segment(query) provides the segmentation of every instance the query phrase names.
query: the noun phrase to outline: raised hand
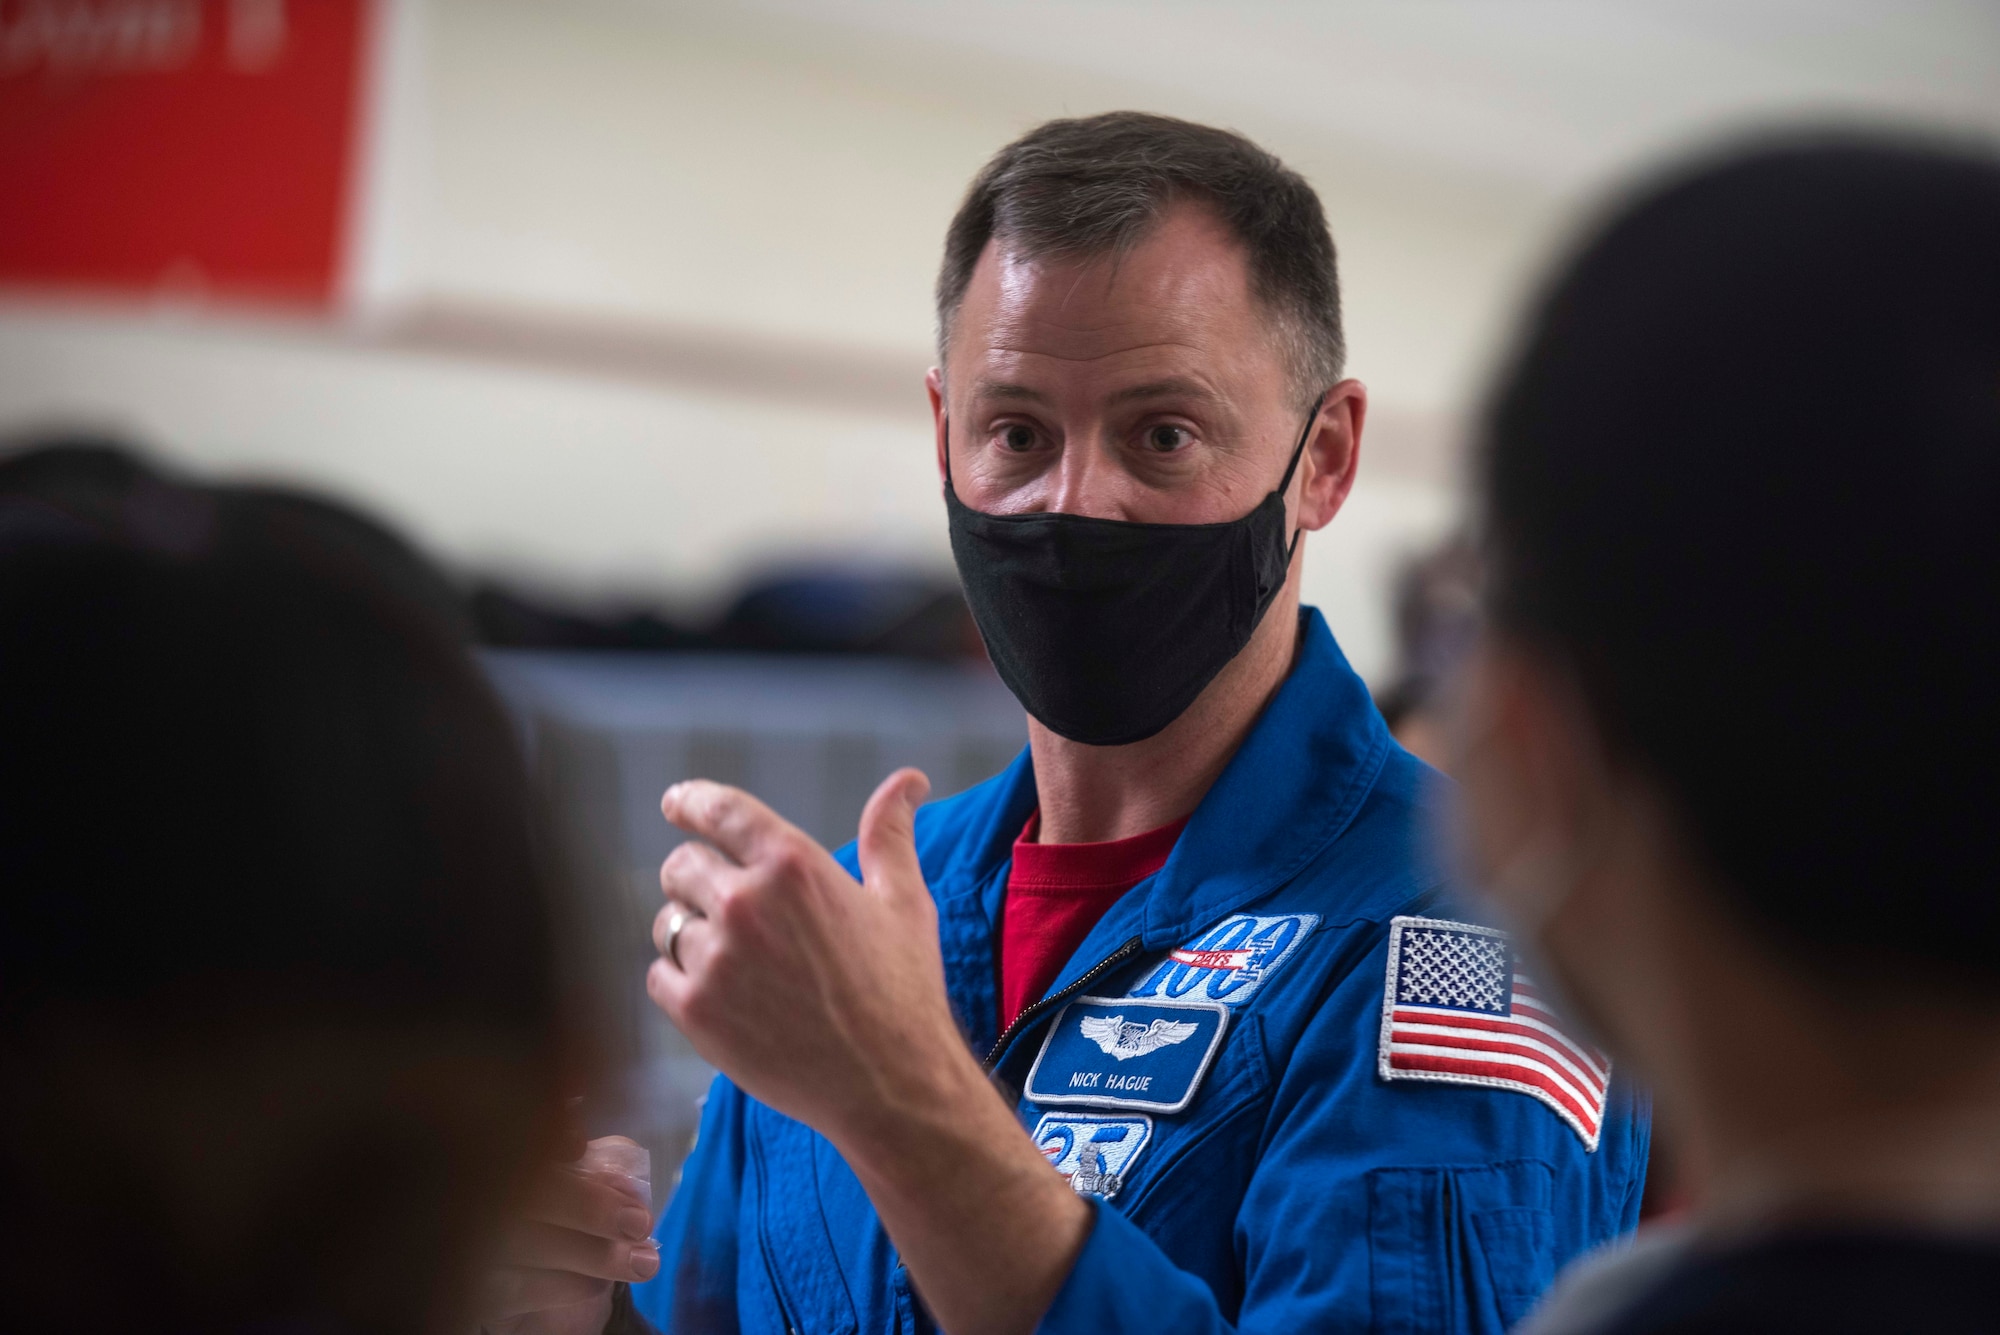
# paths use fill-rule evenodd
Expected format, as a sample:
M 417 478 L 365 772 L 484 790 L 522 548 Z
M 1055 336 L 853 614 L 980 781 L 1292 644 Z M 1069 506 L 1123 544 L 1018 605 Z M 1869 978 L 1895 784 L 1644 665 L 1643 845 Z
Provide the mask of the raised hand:
M 1023 1335 L 1044 1313 L 1090 1230 L 1092 1213 L 1031 1143 L 1014 1110 L 998 1096 L 952 1019 L 937 933 L 937 916 L 914 848 L 913 808 L 929 788 L 924 775 L 906 768 L 884 780 L 863 812 L 857 844 L 863 877 L 859 883 L 813 841 L 746 793 L 702 780 L 676 785 L 662 799 L 666 818 L 708 842 L 681 844 L 661 867 L 667 903 L 654 925 L 661 956 L 647 974 L 648 991 L 701 1053 L 749 1095 L 826 1135 L 857 1175 L 933 1314 L 957 1335 Z
M 904 768 L 882 782 L 862 814 L 858 845 L 864 880 L 857 882 L 824 849 L 746 792 L 701 780 L 675 785 L 662 800 L 665 817 L 706 842 L 690 841 L 676 848 L 660 870 L 667 904 L 655 922 L 655 942 L 663 954 L 647 975 L 648 992 L 702 1054 L 757 1099 L 834 1137 L 872 1115 L 886 1097 L 913 1098 L 935 1089 L 940 1074 L 960 1078 L 969 1055 L 950 1015 L 934 910 L 912 842 L 914 806 L 930 788 L 921 772 Z

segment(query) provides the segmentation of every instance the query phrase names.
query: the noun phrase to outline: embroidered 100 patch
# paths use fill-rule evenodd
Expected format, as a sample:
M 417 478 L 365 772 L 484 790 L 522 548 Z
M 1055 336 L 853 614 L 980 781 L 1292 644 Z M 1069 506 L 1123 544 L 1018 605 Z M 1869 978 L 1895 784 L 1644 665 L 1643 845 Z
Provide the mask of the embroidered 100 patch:
M 1165 961 L 1128 993 L 1130 997 L 1213 1001 L 1235 1006 L 1250 998 L 1314 928 L 1320 919 L 1314 914 L 1255 915 L 1236 914 L 1220 922 L 1186 945 L 1171 951 Z

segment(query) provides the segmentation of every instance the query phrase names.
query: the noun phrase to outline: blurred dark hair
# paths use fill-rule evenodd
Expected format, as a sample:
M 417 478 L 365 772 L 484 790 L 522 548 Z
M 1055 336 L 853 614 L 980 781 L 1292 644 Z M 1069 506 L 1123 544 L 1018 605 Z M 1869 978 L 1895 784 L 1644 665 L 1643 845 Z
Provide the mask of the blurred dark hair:
M 1761 933 L 1835 984 L 1914 983 L 2000 994 L 2000 547 L 2000 165 L 1983 151 L 1870 137 L 1831 137 L 1747 147 L 1653 185 L 1596 232 L 1543 298 L 1491 412 L 1482 464 L 1491 612 L 1502 626 L 1551 646 L 1571 663 L 1612 746 L 1658 778 L 1730 900 Z
M 74 442 L 0 461 L 0 1048 L 9 1093 L 0 1119 L 9 1241 L 2 1260 L 13 1328 L 428 1330 L 444 1317 L 520 1170 L 549 1147 L 561 1046 L 555 930 L 516 737 L 468 651 L 456 592 L 392 533 L 335 504 L 286 491 L 175 482 L 106 442 Z
M 1172 205 L 1190 199 L 1210 204 L 1247 251 L 1254 293 L 1275 316 L 1302 408 L 1341 378 L 1344 349 L 1335 249 L 1320 200 L 1307 182 L 1269 153 L 1239 134 L 1170 117 L 1125 111 L 1046 122 L 1004 147 L 980 170 L 949 227 L 936 292 L 940 365 L 944 364 L 950 329 L 982 251 L 997 236 L 1032 257 L 1086 258 L 1122 252 L 1141 241 Z

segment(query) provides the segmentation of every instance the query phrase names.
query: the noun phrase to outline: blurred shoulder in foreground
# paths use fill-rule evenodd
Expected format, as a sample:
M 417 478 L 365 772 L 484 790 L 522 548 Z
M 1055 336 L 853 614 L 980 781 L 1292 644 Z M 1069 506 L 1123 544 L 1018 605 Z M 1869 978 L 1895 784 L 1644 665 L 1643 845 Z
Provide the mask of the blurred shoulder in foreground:
M 0 457 L 0 1071 L 0 1206 L 9 1243 L 0 1253 L 9 1330 L 443 1331 L 461 1328 L 489 1232 L 534 1164 L 556 1153 L 563 1038 L 553 913 L 513 732 L 469 654 L 456 592 L 398 537 L 327 500 L 275 489 L 196 485 L 161 474 L 110 442 L 72 441 Z

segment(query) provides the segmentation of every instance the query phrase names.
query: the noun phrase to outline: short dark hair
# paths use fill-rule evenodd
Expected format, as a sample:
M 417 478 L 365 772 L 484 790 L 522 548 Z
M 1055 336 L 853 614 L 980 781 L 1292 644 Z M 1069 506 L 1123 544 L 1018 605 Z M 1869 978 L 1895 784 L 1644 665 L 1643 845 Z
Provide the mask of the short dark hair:
M 1608 743 L 1660 783 L 1728 901 L 1769 941 L 1838 983 L 1924 980 L 2000 995 L 2000 395 L 2000 161 L 1967 147 L 1843 135 L 1746 146 L 1655 183 L 1592 235 L 1543 297 L 1487 419 L 1482 461 L 1490 611 L 1502 627 L 1540 640 L 1572 665 Z
M 1319 198 L 1302 177 L 1242 135 L 1170 117 L 1127 111 L 1045 122 L 1000 150 L 977 175 L 948 230 L 936 291 L 939 356 L 942 366 L 952 323 L 986 243 L 1001 237 L 1031 256 L 1088 257 L 1121 252 L 1141 241 L 1173 203 L 1194 199 L 1211 206 L 1247 251 L 1254 294 L 1277 318 L 1280 343 L 1303 403 L 1310 403 L 1340 378 L 1345 354 L 1335 247 Z
M 13 1244 L 0 1267 L 23 1329 L 150 1324 L 162 1329 L 290 1328 L 306 1317 L 342 1328 L 415 1331 L 428 1324 L 539 1153 L 560 1113 L 562 1033 L 556 915 L 515 732 L 469 651 L 454 588 L 394 535 L 344 507 L 296 493 L 180 482 L 101 442 L 76 442 L 0 461 L 0 949 L 0 1177 Z M 129 1239 L 133 1264 L 96 1271 L 74 1259 L 110 1230 Z M 52 1137 L 75 1137 L 87 1152 L 50 1155 Z

